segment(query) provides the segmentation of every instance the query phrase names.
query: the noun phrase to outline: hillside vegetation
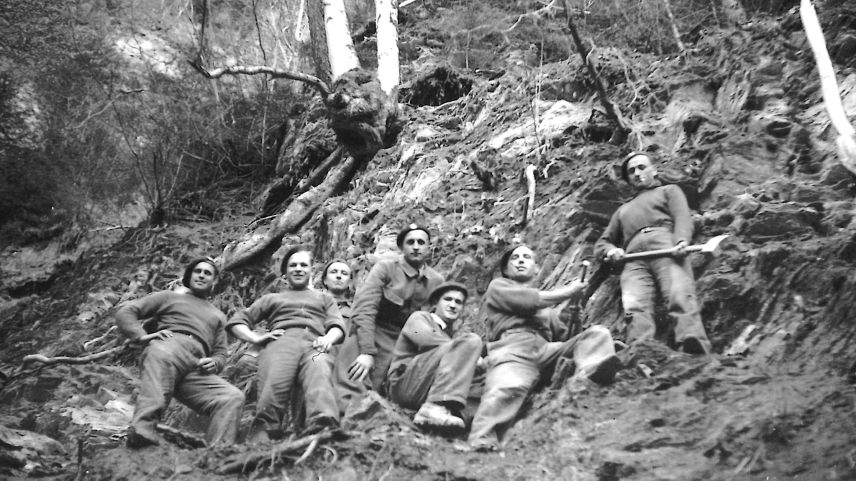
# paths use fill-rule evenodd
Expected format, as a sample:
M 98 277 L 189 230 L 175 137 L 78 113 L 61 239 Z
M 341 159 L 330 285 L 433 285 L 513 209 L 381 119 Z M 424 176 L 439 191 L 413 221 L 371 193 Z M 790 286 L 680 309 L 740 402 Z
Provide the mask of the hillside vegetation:
M 693 210 L 697 241 L 729 233 L 720 258 L 692 257 L 703 318 L 716 354 L 702 359 L 673 351 L 666 337 L 621 352 L 624 367 L 610 387 L 550 381 L 530 401 L 498 454 L 462 450 L 463 441 L 422 433 L 411 424 L 412 413 L 378 401 L 343 426 L 343 432 L 308 451 L 303 447 L 239 475 L 222 473 L 225 464 L 255 452 L 252 447 L 198 448 L 183 442 L 135 451 L 125 449 L 122 436 L 133 406 L 138 352 L 127 350 L 86 365 L 21 365 L 25 354 L 78 356 L 122 345 L 115 333 L 87 346 L 111 327 L 118 303 L 170 286 L 186 261 L 200 254 L 220 254 L 232 242 L 272 221 L 291 201 L 297 185 L 337 147 L 318 98 L 298 84 L 252 77 L 205 81 L 185 62 L 204 52 L 210 65 L 262 63 L 309 71 L 291 2 L 79 2 L 73 7 L 28 0 L 0 7 L 0 94 L 0 160 L 4 173 L 0 194 L 0 301 L 0 478 L 75 480 L 141 479 L 440 480 L 856 480 L 856 333 L 851 314 L 856 308 L 854 176 L 839 163 L 813 60 L 794 2 L 741 2 L 743 19 L 714 2 L 671 0 L 672 24 L 662 2 L 572 1 L 573 17 L 609 96 L 630 124 L 627 138 L 616 143 L 616 124 L 604 113 L 593 83 L 570 37 L 562 2 L 424 0 L 402 9 L 400 36 L 406 126 L 396 146 L 382 151 L 281 244 L 310 243 L 321 261 L 341 256 L 352 261 L 358 283 L 378 259 L 393 254 L 397 229 L 414 220 L 433 229 L 432 265 L 476 294 L 463 315 L 467 329 L 482 333 L 477 306 L 503 250 L 523 240 L 543 255 L 539 285 L 545 289 L 576 278 L 613 211 L 632 194 L 615 170 L 626 151 L 644 149 L 659 156 L 664 178 L 684 189 Z M 849 117 L 856 113 L 856 1 L 816 2 Z M 275 287 L 280 248 L 249 265 L 224 274 L 215 302 L 229 315 Z M 583 325 L 602 323 L 621 339 L 624 325 L 617 275 L 596 288 L 578 315 Z M 198 432 L 201 420 L 174 403 L 164 421 L 183 431 Z M 352 2 L 352 32 L 362 32 L 370 19 L 364 2 Z M 526 165 L 536 166 L 535 212 L 527 212 Z M 375 42 L 369 33 L 356 45 L 364 67 L 371 68 Z M 209 7 L 207 45 L 200 47 L 203 6 Z

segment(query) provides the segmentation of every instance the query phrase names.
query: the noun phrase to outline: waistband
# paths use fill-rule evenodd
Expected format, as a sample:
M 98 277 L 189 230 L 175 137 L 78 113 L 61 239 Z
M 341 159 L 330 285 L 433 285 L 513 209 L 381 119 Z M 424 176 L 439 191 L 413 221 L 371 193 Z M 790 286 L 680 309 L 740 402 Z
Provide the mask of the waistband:
M 272 326 L 270 329 L 272 331 L 276 329 L 281 329 L 287 332 L 305 331 L 315 335 L 321 335 L 314 329 L 309 326 L 289 326 L 286 324 L 292 321 L 283 321 Z
M 662 231 L 673 232 L 673 223 L 664 223 L 660 225 L 645 226 L 639 229 L 635 232 L 628 238 L 624 244 L 624 247 L 627 248 L 635 237 L 639 234 L 644 234 L 656 231 Z
M 175 334 L 180 334 L 184 336 L 188 337 L 195 341 L 199 344 L 206 356 L 210 355 L 209 350 L 207 343 L 202 340 L 199 336 L 193 333 L 184 331 L 171 331 Z

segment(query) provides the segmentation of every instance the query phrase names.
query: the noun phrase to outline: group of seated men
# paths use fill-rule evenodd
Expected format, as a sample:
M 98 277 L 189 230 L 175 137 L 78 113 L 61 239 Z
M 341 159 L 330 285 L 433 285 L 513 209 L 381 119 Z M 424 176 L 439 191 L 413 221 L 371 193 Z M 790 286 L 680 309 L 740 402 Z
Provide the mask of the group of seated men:
M 537 254 L 525 244 L 509 248 L 499 260 L 499 276 L 490 282 L 478 311 L 486 330 L 486 337 L 453 331 L 470 294 L 465 285 L 449 281 L 425 263 L 430 253 L 430 234 L 427 228 L 412 223 L 400 231 L 396 240 L 402 256 L 375 263 L 350 304 L 348 295 L 352 272 L 345 261 L 332 261 L 323 268 L 321 291 L 311 287 L 314 261 L 311 249 L 302 245 L 286 251 L 279 269 L 287 284 L 281 291 L 264 295 L 229 319 L 208 301 L 220 272 L 212 258 L 196 258 L 186 266 L 182 280 L 184 291 L 161 291 L 123 305 L 114 316 L 123 334 L 146 346 L 141 356 L 141 384 L 127 440 L 130 448 L 159 443 L 155 425 L 172 397 L 210 418 L 206 439 L 210 445 L 236 442 L 245 393 L 216 374 L 224 367 L 228 348 L 227 333 L 254 346 L 258 352 L 258 399 L 247 442 L 263 442 L 280 429 L 288 413 L 294 392 L 301 392 L 306 419 L 303 435 L 338 425 L 351 406 L 371 388 L 405 408 L 416 410 L 413 423 L 429 429 L 464 430 L 469 423 L 469 446 L 478 451 L 498 450 L 500 434 L 513 422 L 530 392 L 561 358 L 573 360 L 574 376 L 601 384 L 611 383 L 620 365 L 610 330 L 596 324 L 572 336 L 558 314 L 562 305 L 582 293 L 586 282 L 578 280 L 551 290 L 539 290 L 534 284 L 540 274 Z M 628 342 L 653 338 L 655 331 L 653 315 L 657 282 L 675 321 L 675 342 L 691 355 L 711 352 L 698 312 L 689 264 L 682 254 L 693 233 L 686 200 L 678 187 L 660 184 L 650 154 L 632 153 L 621 164 L 623 178 L 637 189 L 637 195 L 615 213 L 597 247 L 607 260 L 620 262 L 625 253 L 672 245 L 677 255 L 651 260 L 626 262 L 621 276 Z M 468 400 L 477 370 L 483 370 L 483 390 L 476 409 L 468 413 Z M 154 332 L 144 330 L 143 320 L 156 319 Z

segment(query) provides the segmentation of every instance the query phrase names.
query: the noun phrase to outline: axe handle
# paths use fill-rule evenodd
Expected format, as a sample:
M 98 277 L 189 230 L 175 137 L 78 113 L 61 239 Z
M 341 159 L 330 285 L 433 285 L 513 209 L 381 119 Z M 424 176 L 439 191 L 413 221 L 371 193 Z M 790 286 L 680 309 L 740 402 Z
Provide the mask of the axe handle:
M 621 260 L 623 261 L 647 259 L 654 258 L 671 256 L 675 254 L 676 250 L 675 248 L 670 248 L 666 249 L 661 249 L 628 254 L 625 254 Z M 685 248 L 685 252 L 689 253 L 703 250 L 703 245 L 690 245 Z

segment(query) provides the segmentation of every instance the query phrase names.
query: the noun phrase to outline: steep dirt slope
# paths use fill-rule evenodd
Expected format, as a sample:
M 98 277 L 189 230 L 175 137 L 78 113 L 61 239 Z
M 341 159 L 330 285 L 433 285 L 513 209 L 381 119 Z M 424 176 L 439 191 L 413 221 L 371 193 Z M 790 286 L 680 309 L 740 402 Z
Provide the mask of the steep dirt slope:
M 443 99 L 438 106 L 411 106 L 410 122 L 397 147 L 380 153 L 342 196 L 329 200 L 310 222 L 284 243 L 313 242 L 322 257 L 347 256 L 362 275 L 393 243 L 390 236 L 411 219 L 427 222 L 434 231 L 434 261 L 440 271 L 482 293 L 493 275 L 492 267 L 505 247 L 522 240 L 544 254 L 540 285 L 547 288 L 575 277 L 615 207 L 631 193 L 616 176 L 614 164 L 627 149 L 645 147 L 664 159 L 664 175 L 684 188 L 696 213 L 696 240 L 730 233 L 719 259 L 693 258 L 704 318 L 717 355 L 695 359 L 668 349 L 669 338 L 622 352 L 626 367 L 610 387 L 564 383 L 535 394 L 522 419 L 509 430 L 501 453 L 479 454 L 461 450 L 461 441 L 416 432 L 406 412 L 385 408 L 346 423 L 343 435 L 316 448 L 306 460 L 294 465 L 302 450 L 270 468 L 266 465 L 245 475 L 248 479 L 525 480 L 856 479 L 856 404 L 852 312 L 856 298 L 856 227 L 852 224 L 854 178 L 838 164 L 811 60 L 795 14 L 776 19 L 757 18 L 739 28 L 698 32 L 691 53 L 678 57 L 599 48 L 597 60 L 611 96 L 630 116 L 635 129 L 626 146 L 607 142 L 613 127 L 593 110 L 599 107 L 578 58 L 541 65 L 512 44 L 499 61 L 467 76 L 448 69 L 440 50 L 423 49 L 405 93 L 413 98 Z M 217 224 L 182 224 L 131 233 L 111 250 L 95 251 L 59 271 L 44 291 L 5 302 L 0 320 L 4 382 L 0 412 L 0 478 L 39 476 L 56 479 L 235 479 L 234 474 L 216 474 L 225 461 L 254 450 L 244 446 L 211 450 L 168 446 L 128 452 L 121 439 L 134 389 L 134 353 L 127 353 L 96 364 L 50 367 L 32 372 L 16 370 L 22 356 L 29 353 L 80 355 L 82 343 L 108 330 L 114 306 L 122 299 L 165 287 L 192 254 L 217 251 L 239 234 L 250 206 L 236 209 Z M 227 313 L 249 302 L 270 285 L 274 259 L 229 276 L 217 301 Z M 616 277 L 612 276 L 593 293 L 581 315 L 583 322 L 607 324 L 619 338 L 623 329 Z M 535 210 L 523 225 L 527 190 L 522 171 L 530 163 L 538 167 Z M 431 42 L 430 13 L 405 28 L 404 42 Z M 856 72 L 839 61 L 849 115 L 856 115 Z M 166 419 L 192 431 L 198 422 L 176 407 Z M 468 306 L 467 327 L 481 333 L 475 301 Z M 854 26 L 840 23 L 832 37 L 846 36 Z M 845 3 L 830 19 L 850 11 Z

